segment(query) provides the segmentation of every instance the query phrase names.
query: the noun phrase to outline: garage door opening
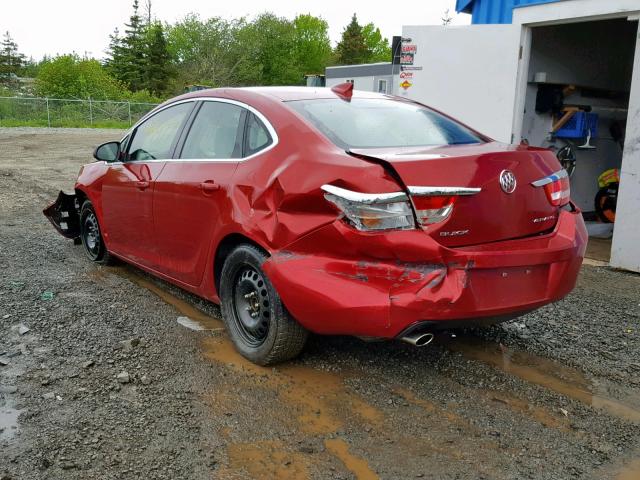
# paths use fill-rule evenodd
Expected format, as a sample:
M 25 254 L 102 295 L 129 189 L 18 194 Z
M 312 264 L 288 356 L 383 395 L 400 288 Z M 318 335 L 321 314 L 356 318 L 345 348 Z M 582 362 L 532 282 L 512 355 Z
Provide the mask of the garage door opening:
M 615 211 L 620 168 L 622 162 L 634 60 L 638 21 L 629 21 L 625 18 L 537 27 L 532 28 L 532 38 L 522 135 L 530 144 L 554 149 L 571 175 L 572 198 L 583 212 L 590 234 L 590 246 L 586 256 L 608 263 L 611 249 L 611 238 L 615 222 Z

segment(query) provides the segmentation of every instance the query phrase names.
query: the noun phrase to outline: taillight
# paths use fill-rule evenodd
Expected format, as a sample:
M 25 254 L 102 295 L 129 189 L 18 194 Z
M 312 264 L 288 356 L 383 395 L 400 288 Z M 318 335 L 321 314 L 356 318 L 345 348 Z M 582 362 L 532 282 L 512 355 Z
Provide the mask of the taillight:
M 570 199 L 570 183 L 568 173 L 564 169 L 531 183 L 535 187 L 543 187 L 548 200 L 551 205 L 559 207 L 563 206 L 569 203 Z
M 480 192 L 481 188 L 455 187 L 432 187 L 410 186 L 408 188 L 415 209 L 418 222 L 423 226 L 428 226 L 442 222 L 449 218 L 453 210 L 455 204 L 459 196 L 463 196 L 474 195 Z
M 369 194 L 352 191 L 331 185 L 323 185 L 322 190 L 326 192 L 324 197 L 339 209 L 343 214 L 346 221 L 357 229 L 363 231 L 374 231 L 398 229 L 412 229 L 416 228 L 412 209 L 407 195 L 403 192 L 398 192 L 374 194 Z
M 416 210 L 416 215 L 420 224 L 425 226 L 441 222 L 447 219 L 453 210 L 454 203 L 456 198 L 452 196 L 433 196 L 429 197 L 417 197 L 412 199 Z

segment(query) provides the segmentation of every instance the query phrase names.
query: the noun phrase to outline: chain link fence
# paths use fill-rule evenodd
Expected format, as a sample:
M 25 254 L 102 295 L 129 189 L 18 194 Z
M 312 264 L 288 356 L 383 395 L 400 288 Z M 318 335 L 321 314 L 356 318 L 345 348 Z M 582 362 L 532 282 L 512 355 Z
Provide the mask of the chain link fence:
M 107 128 L 127 128 L 132 125 L 145 114 L 158 104 L 130 102 L 95 100 L 90 99 L 84 100 L 26 97 L 0 97 L 0 127 L 30 126 L 39 127 L 84 127 Z

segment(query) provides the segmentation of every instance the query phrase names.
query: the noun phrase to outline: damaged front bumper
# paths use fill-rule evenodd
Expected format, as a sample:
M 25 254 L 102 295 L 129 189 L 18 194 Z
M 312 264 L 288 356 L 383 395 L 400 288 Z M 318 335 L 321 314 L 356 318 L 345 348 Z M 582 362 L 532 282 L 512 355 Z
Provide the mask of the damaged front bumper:
M 75 239 L 80 236 L 80 224 L 79 207 L 76 195 L 70 195 L 60 191 L 56 201 L 44 209 L 43 213 L 49 220 L 58 232 L 66 238 Z
M 263 266 L 291 314 L 310 331 L 323 334 L 340 334 L 373 337 L 394 338 L 422 324 L 431 328 L 444 328 L 457 326 L 462 323 L 489 323 L 512 318 L 564 297 L 574 288 L 586 247 L 587 235 L 581 215 L 577 212 L 561 211 L 555 230 L 547 235 L 454 249 L 444 247 L 420 230 L 372 234 L 357 232 L 338 221 L 306 236 L 284 251 L 274 254 Z

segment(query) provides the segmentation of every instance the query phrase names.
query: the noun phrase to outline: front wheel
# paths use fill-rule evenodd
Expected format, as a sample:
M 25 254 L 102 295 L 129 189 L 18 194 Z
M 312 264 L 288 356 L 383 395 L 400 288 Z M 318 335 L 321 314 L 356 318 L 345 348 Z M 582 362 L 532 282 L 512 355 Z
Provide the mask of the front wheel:
M 259 365 L 268 365 L 288 360 L 298 355 L 304 347 L 308 333 L 286 310 L 278 294 L 263 271 L 262 266 L 267 258 L 259 249 L 251 245 L 239 245 L 226 259 L 221 273 L 220 288 L 221 309 L 227 330 L 237 350 L 246 358 Z
M 86 200 L 82 205 L 80 213 L 80 238 L 86 254 L 93 261 L 100 264 L 106 265 L 114 263 L 114 259 L 109 253 L 104 242 L 95 209 L 90 201 Z

